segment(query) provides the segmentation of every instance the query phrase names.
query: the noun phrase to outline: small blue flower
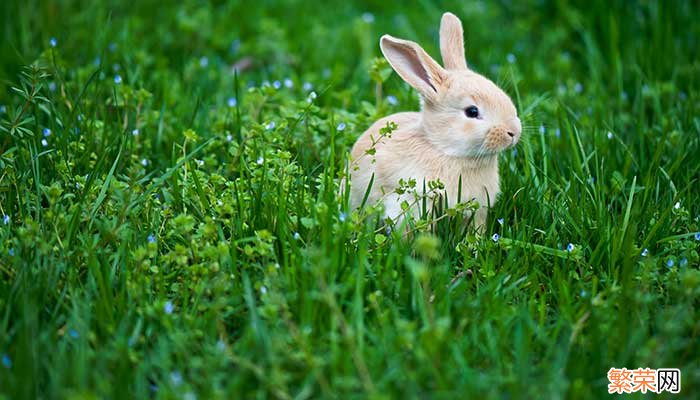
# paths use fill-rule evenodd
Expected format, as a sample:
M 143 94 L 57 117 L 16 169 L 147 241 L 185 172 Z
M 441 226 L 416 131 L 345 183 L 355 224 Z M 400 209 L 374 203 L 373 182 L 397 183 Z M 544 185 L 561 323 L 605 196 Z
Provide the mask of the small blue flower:
M 293 81 L 291 79 L 287 78 L 284 81 L 284 86 L 287 88 L 292 88 L 294 85 Z
M 231 108 L 236 107 L 237 103 L 237 99 L 234 97 L 229 97 L 227 101 L 227 106 Z
M 309 92 L 307 91 L 311 91 L 313 89 L 313 85 L 309 82 L 305 82 L 302 87 L 303 87 L 303 90 Z
M 172 383 L 174 386 L 178 386 L 182 384 L 182 376 L 180 372 L 178 371 L 172 371 L 170 375 L 170 379 Z
M 502 218 L 498 218 L 497 221 L 499 224 L 500 225 L 502 226 L 504 223 L 504 219 Z
M 345 222 L 347 218 L 347 214 L 345 212 L 341 212 L 339 215 L 339 221 L 341 222 Z
M 10 256 L 14 256 L 15 255 L 15 251 L 14 248 L 10 248 L 8 251 L 8 253 Z
M 49 43 L 51 47 L 55 48 L 57 46 L 57 42 L 58 43 L 56 38 L 52 37 L 51 39 L 50 37 Z
M 347 125 L 343 122 L 340 122 L 337 126 L 337 131 L 341 131 L 345 130 L 346 126 Z
M 688 265 L 688 261 L 685 257 L 681 259 L 679 263 L 679 267 L 683 268 L 687 266 Z
M 220 339 L 217 342 L 216 347 L 220 352 L 224 352 L 226 350 L 226 346 L 224 341 Z
M 646 248 L 645 247 L 641 253 L 642 258 L 643 257 L 647 257 L 649 253 L 648 249 Z
M 205 56 L 204 56 L 200 58 L 199 63 L 200 67 L 205 68 L 208 66 L 209 62 L 208 58 Z
M 141 160 L 141 165 L 145 167 L 149 164 L 149 161 L 148 160 L 144 158 L 144 159 Z
M 398 100 L 395 96 L 391 95 L 388 95 L 386 99 L 389 104 L 393 106 L 397 105 L 398 104 Z
M 672 268 L 674 265 L 674 263 L 673 259 L 668 259 L 668 260 L 666 264 L 668 268 Z
M 9 216 L 9 215 L 4 214 L 6 215 L 3 215 L 3 223 L 4 225 L 8 225 L 10 223 L 11 219 Z
M 555 135 L 558 139 L 561 135 L 561 133 L 560 128 L 556 128 L 555 133 Z
M 696 241 L 700 241 L 700 232 L 696 233 L 695 233 L 694 237 Z
M 374 22 L 375 18 L 373 14 L 369 12 L 366 12 L 362 14 L 362 18 L 364 22 L 369 24 Z
M 580 297 L 582 298 L 586 298 L 588 294 L 585 290 L 582 290 L 580 293 Z
M 572 243 L 569 243 L 566 248 L 568 252 L 570 252 L 574 251 L 575 247 L 576 246 Z
M 12 361 L 8 354 L 3 354 L 2 357 L 2 365 L 6 368 L 8 369 L 12 367 Z
M 112 42 L 108 44 L 108 48 L 111 53 L 112 52 L 116 51 L 118 46 L 117 45 L 116 43 Z
M 51 131 L 49 128 L 44 128 L 42 134 L 43 132 L 43 136 L 46 137 L 50 136 L 52 132 Z
M 267 130 L 271 130 L 275 129 L 276 125 L 274 121 L 269 122 L 266 126 L 266 128 Z
M 171 301 L 167 301 L 164 306 L 164 310 L 166 314 L 172 314 L 174 310 L 174 306 L 172 302 Z
M 498 242 L 500 238 L 500 235 L 498 233 L 494 233 L 491 238 L 493 242 Z
M 231 134 L 227 134 L 226 139 L 227 142 L 231 142 L 233 140 L 233 136 Z
M 48 86 L 48 87 L 50 91 L 55 92 L 57 87 L 55 82 L 50 82 Z
M 574 86 L 574 91 L 577 93 L 581 93 L 583 90 L 583 86 L 582 84 L 577 82 Z
M 138 128 L 136 128 L 132 130 L 132 135 L 134 136 L 138 136 L 140 132 Z
M 2 114 L 6 113 L 6 109 L 7 110 L 5 105 L 0 105 L 0 114 Z
M 273 83 L 273 87 L 276 89 L 280 89 L 282 85 L 282 84 L 279 80 L 275 80 Z
M 114 76 L 114 83 L 117 84 L 121 84 L 122 82 L 122 77 L 118 74 Z
M 69 333 L 69 335 L 72 339 L 76 339 L 79 338 L 79 333 L 74 329 L 70 329 L 68 333 Z
M 101 62 L 101 58 L 98 56 L 93 60 L 93 64 L 96 66 L 100 66 Z
M 540 134 L 545 134 L 546 130 L 546 129 L 544 125 L 540 125 L 539 130 Z
M 156 238 L 153 234 L 149 234 L 147 238 L 148 243 L 154 243 L 156 242 Z
M 514 54 L 510 53 L 506 56 L 507 61 L 511 64 L 515 63 L 516 61 L 516 56 Z
M 607 132 L 607 137 L 610 141 L 611 138 L 612 140 L 614 136 L 612 132 L 610 131 Z

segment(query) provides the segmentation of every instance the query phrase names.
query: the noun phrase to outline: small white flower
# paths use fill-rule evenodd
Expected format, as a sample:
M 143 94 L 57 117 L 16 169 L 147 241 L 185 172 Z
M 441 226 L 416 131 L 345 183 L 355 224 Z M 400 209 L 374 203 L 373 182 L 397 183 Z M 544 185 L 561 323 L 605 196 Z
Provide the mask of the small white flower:
M 287 78 L 285 79 L 284 80 L 284 86 L 287 88 L 292 88 L 294 85 L 293 81 L 291 79 Z
M 338 130 L 336 131 L 341 131 L 345 130 L 346 126 L 347 125 L 343 122 L 342 122 L 338 124 L 336 129 Z
M 540 134 L 545 134 L 546 130 L 546 129 L 544 125 L 540 125 L 539 130 Z
M 396 97 L 392 95 L 388 95 L 386 99 L 389 104 L 393 106 L 397 105 L 398 103 L 398 101 Z
M 269 87 L 270 85 L 269 81 L 268 80 L 264 80 L 262 83 L 261 87 L 264 88 Z
M 572 252 L 575 248 L 575 245 L 573 243 L 569 243 L 567 246 L 567 250 L 568 252 Z
M 266 287 L 265 286 L 261 286 L 260 291 L 262 295 L 263 295 L 267 294 L 267 290 L 268 291 Z
M 317 95 L 315 91 L 311 91 L 308 96 L 307 101 L 308 103 L 312 103 L 317 97 Z
M 204 161 L 200 159 L 196 159 L 195 161 L 197 165 L 201 167 L 202 166 L 204 165 Z
M 307 82 L 306 81 L 303 85 L 303 90 L 306 91 L 311 91 L 313 89 L 313 85 L 311 83 Z
M 280 81 L 279 80 L 275 80 L 273 83 L 273 87 L 276 89 L 280 89 L 282 85 Z
M 204 56 L 200 58 L 199 63 L 200 67 L 205 68 L 208 66 L 209 62 L 208 58 L 205 56 Z
M 507 61 L 511 64 L 515 63 L 516 61 L 516 56 L 514 54 L 510 53 L 506 56 Z
M 612 132 L 610 131 L 607 132 L 607 137 L 610 141 L 611 138 L 612 140 L 614 136 Z
M 118 74 L 114 76 L 114 83 L 117 84 L 121 84 L 122 82 L 122 77 Z
M 299 240 L 301 239 L 301 235 L 297 232 L 294 232 L 293 237 L 295 240 Z
M 231 108 L 236 107 L 237 103 L 237 99 L 234 97 L 229 97 L 227 101 L 227 106 Z
M 676 202 L 674 205 L 674 209 L 680 209 L 681 205 L 680 201 Z
M 183 380 L 182 377 L 181 373 L 178 371 L 173 371 L 172 373 L 171 371 L 170 377 L 171 381 L 174 386 L 179 386 L 181 385 Z
M 138 128 L 136 128 L 132 130 L 132 135 L 134 136 L 138 136 L 140 132 Z
M 341 222 L 345 222 L 347 218 L 347 214 L 345 212 L 341 212 L 339 215 L 339 221 Z
M 266 126 L 266 128 L 267 130 L 271 130 L 275 129 L 276 125 L 274 121 L 269 122 Z
M 41 143 L 43 147 L 47 147 L 48 145 L 48 141 L 46 139 L 42 139 L 41 142 Z
M 150 163 L 149 162 L 148 160 L 144 158 L 144 159 L 141 160 L 141 165 L 145 167 L 146 166 Z
M 263 165 L 264 161 L 264 159 L 262 156 L 260 157 L 256 160 L 257 165 Z
M 223 340 L 219 339 L 217 342 L 217 346 L 216 344 L 217 350 L 219 350 L 221 352 L 225 351 L 226 348 L 225 343 Z
M 561 135 L 561 133 L 560 128 L 556 128 L 555 133 L 555 135 L 558 139 Z
M 232 135 L 231 134 L 227 134 L 226 139 L 227 142 L 231 142 L 233 139 Z
M 643 257 L 647 257 L 649 253 L 648 249 L 646 248 L 641 252 L 641 256 Z
M 3 215 L 3 223 L 4 225 L 8 225 L 9 224 L 11 219 L 10 219 L 9 215 Z
M 498 220 L 497 218 L 497 223 L 498 221 L 499 225 L 503 225 L 504 224 L 504 220 L 503 218 L 499 218 Z
M 55 48 L 57 46 L 57 42 L 58 43 L 56 38 L 52 37 L 51 39 L 50 37 L 49 43 L 51 47 Z
M 217 200 L 217 203 L 215 203 L 219 206 L 223 206 L 223 204 L 224 204 L 222 200 Z
M 362 17 L 363 21 L 369 24 L 374 22 L 375 18 L 373 14 L 369 12 L 366 12 L 362 14 Z
M 498 242 L 500 238 L 500 235 L 498 233 L 494 233 L 491 238 L 493 242 Z

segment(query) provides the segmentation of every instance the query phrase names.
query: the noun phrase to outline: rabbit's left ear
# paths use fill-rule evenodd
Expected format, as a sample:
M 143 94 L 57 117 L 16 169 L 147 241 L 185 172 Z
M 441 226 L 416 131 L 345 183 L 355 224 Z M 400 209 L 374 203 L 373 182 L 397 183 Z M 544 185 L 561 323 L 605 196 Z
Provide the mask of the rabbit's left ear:
M 443 61 L 444 67 L 449 70 L 467 70 L 467 65 L 465 57 L 462 23 L 453 13 L 445 12 L 442 17 L 440 27 L 440 49 Z

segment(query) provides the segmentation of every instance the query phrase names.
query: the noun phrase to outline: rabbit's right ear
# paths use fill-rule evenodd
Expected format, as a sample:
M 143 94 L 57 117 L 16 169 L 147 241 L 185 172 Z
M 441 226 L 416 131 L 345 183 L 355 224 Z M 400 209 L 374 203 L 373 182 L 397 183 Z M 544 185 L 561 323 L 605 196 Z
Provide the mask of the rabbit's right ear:
M 467 70 L 467 65 L 465 55 L 462 23 L 458 17 L 451 13 L 445 12 L 442 17 L 440 27 L 440 48 L 444 66 L 449 70 Z
M 380 45 L 382 52 L 389 63 L 402 79 L 417 90 L 425 99 L 432 102 L 437 99 L 438 92 L 447 77 L 447 72 L 434 60 L 417 44 L 413 42 L 395 38 L 389 35 L 383 35 L 380 40 Z

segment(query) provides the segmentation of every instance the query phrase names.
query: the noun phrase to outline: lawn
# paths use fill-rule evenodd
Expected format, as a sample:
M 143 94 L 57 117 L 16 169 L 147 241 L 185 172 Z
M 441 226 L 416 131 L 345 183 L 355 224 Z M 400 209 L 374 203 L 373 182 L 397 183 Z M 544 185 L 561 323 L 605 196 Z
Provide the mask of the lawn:
M 595 399 L 608 396 L 609 368 L 680 368 L 683 399 L 700 390 L 700 11 L 697 1 L 541 1 L 388 2 L 240 1 L 194 2 L 60 1 L 8 0 L 0 8 L 0 399 L 105 398 L 212 399 L 239 398 L 506 398 Z M 395 112 L 419 109 L 419 95 L 400 80 L 380 54 L 379 39 L 383 33 L 416 41 L 439 61 L 438 26 L 443 11 L 451 11 L 463 19 L 468 66 L 498 83 L 513 99 L 525 127 L 519 144 L 499 157 L 503 193 L 490 210 L 483 234 L 463 227 L 453 208 L 437 221 L 415 220 L 411 232 L 387 228 L 379 206 L 353 211 L 339 189 L 352 143 L 377 119 Z

